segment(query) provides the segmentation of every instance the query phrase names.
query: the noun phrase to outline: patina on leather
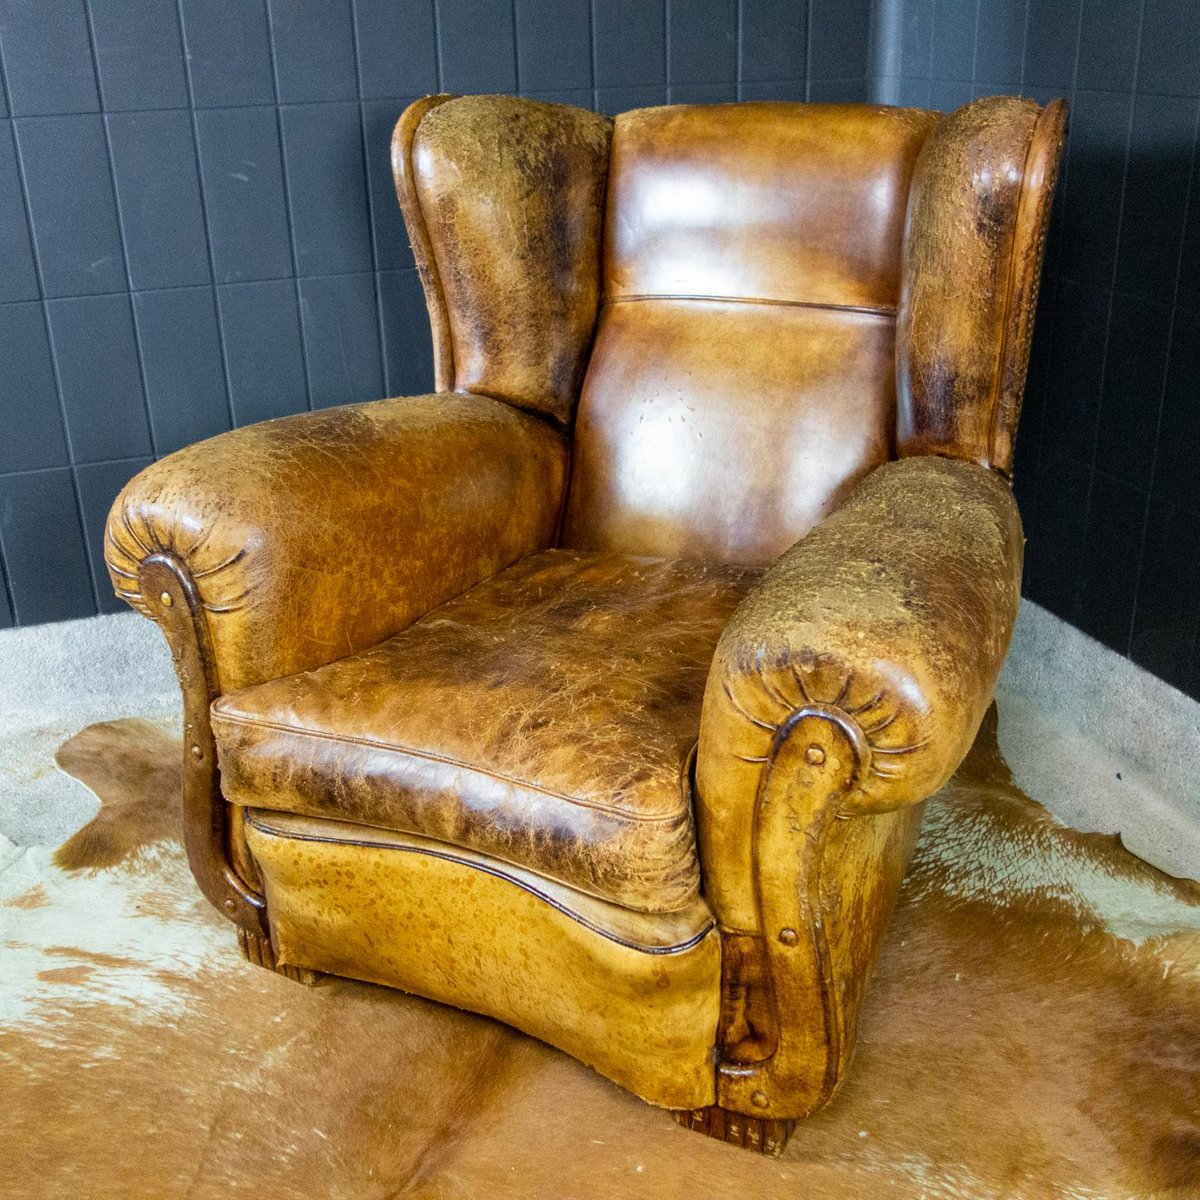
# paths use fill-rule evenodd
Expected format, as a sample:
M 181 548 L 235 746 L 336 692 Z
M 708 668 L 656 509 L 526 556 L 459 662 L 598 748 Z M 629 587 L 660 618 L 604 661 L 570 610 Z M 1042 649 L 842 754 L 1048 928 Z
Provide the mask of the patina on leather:
M 914 177 L 905 233 L 897 358 L 899 402 L 899 448 L 902 455 L 942 454 L 966 457 L 1009 473 L 1029 354 L 1029 342 L 1049 214 L 1065 132 L 1066 106 L 1058 100 L 1042 111 L 1035 102 L 1008 96 L 977 101 L 944 118 L 924 146 Z
M 564 1050 L 653 1104 L 676 1108 L 711 1102 L 716 1093 L 710 1053 L 718 1021 L 721 961 L 720 936 L 702 899 L 675 915 L 632 914 L 443 843 L 377 831 L 273 813 L 252 812 L 248 820 L 247 838 L 267 877 L 272 940 L 283 963 L 380 983 L 498 1018 Z
M 212 708 L 225 796 L 236 803 L 325 817 L 420 835 L 482 852 L 638 911 L 665 912 L 684 908 L 700 894 L 687 769 L 712 654 L 726 622 L 754 577 L 745 571 L 717 565 L 554 550 L 532 555 L 370 650 L 324 667 L 224 696 Z
M 603 203 L 611 130 L 610 119 L 584 110 L 503 96 L 470 96 L 430 104 L 412 135 L 406 157 L 401 138 L 397 147 L 409 225 L 419 218 L 431 248 L 423 278 L 432 308 L 446 305 L 453 387 L 498 397 L 566 423 L 572 418 L 597 312 Z
M 919 805 L 946 782 L 972 745 L 1004 660 L 1018 609 L 1023 545 L 1020 518 L 1010 489 L 998 476 L 972 463 L 928 457 L 893 462 L 872 472 L 844 505 L 788 552 L 752 588 L 721 636 L 706 691 L 696 769 L 696 813 L 706 898 L 739 947 L 726 976 L 719 1104 L 739 1111 L 755 1097 L 764 1117 L 800 1118 L 827 1102 L 842 1083 L 852 1050 L 859 1003 L 920 824 Z
M 843 815 L 882 812 L 925 799 L 945 783 L 970 748 L 1004 662 L 1019 602 L 1024 539 L 1013 493 L 996 475 L 972 464 L 930 456 L 887 464 L 872 473 L 841 508 L 778 560 L 749 593 L 721 635 L 707 686 L 697 759 L 697 817 L 709 898 L 723 923 L 730 928 L 755 929 L 751 838 L 754 801 L 778 734 L 794 711 L 808 704 L 826 705 L 850 721 L 863 760 L 853 787 L 838 804 Z
M 454 393 L 390 400 L 294 416 L 239 429 L 179 451 L 139 473 L 117 497 L 106 531 L 106 559 L 118 595 L 146 612 L 138 581 L 139 564 L 152 553 L 173 555 L 196 585 L 211 637 L 220 694 L 332 661 L 380 642 L 432 608 L 552 540 L 566 474 L 567 448 L 561 436 L 537 420 L 489 398 Z
M 754 103 L 641 110 L 618 116 L 613 137 L 604 258 L 604 307 L 580 405 L 565 538 L 567 544 L 645 554 L 688 555 L 765 567 L 820 520 L 865 473 L 894 455 L 894 331 L 900 288 L 900 250 L 911 174 L 935 114 L 893 108 Z
M 760 104 L 657 108 L 617 118 L 517 98 L 431 96 L 406 110 L 392 140 L 397 187 L 429 303 L 439 395 L 331 410 L 236 432 L 164 459 L 132 482 L 113 508 L 105 550 L 118 591 L 168 631 L 186 695 L 188 853 L 204 893 L 236 922 L 248 957 L 300 980 L 344 972 L 485 1012 L 548 1040 L 714 1137 L 777 1154 L 796 1119 L 824 1105 L 845 1079 L 861 1000 L 930 794 L 949 778 L 972 741 L 1002 665 L 1018 602 L 1022 530 L 1007 479 L 1066 108 L 1003 97 L 977 100 L 952 115 L 864 106 Z

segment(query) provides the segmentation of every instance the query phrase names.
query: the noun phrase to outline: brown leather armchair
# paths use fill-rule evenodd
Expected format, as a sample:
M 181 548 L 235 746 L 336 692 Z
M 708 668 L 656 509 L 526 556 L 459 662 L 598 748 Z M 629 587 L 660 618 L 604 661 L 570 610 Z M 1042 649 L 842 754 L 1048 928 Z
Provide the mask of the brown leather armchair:
M 860 1002 L 929 796 L 957 769 L 989 704 L 1017 613 L 1023 534 L 1008 482 L 1045 234 L 1066 110 L 1012 98 L 981 99 L 948 116 L 896 108 L 765 103 L 647 109 L 617 117 L 507 97 L 428 97 L 402 115 L 392 144 L 398 189 L 428 299 L 438 394 L 314 412 L 234 431 L 174 454 L 142 472 L 118 497 L 107 528 L 107 559 L 118 593 L 165 628 L 184 691 L 186 848 L 201 890 L 234 921 L 249 959 L 307 982 L 327 973 L 381 983 L 496 1017 L 559 1047 L 697 1130 L 771 1152 L 838 1088 L 849 1060 Z

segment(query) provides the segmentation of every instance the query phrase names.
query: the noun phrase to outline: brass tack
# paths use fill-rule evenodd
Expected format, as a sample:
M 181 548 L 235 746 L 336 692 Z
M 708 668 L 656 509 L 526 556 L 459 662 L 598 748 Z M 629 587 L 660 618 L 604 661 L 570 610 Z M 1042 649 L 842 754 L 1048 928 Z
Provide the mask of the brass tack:
M 197 745 L 191 745 L 190 751 L 193 758 L 198 760 L 203 757 L 203 750 Z
M 783 944 L 789 946 L 797 945 L 798 937 L 797 931 L 789 927 L 785 927 L 778 933 L 778 940 Z
M 824 763 L 826 756 L 824 751 L 818 744 L 811 744 L 806 751 L 806 760 L 812 765 L 820 765 Z
M 751 1101 L 754 1106 L 761 1108 L 766 1108 L 769 1103 L 768 1099 L 765 1093 L 761 1091 L 755 1091 L 751 1097 Z
M 169 592 L 163 591 L 160 595 L 160 601 L 164 607 L 171 607 L 173 603 L 173 599 Z
M 236 911 L 236 907 L 235 902 L 231 899 L 225 899 L 223 906 L 226 912 L 232 914 Z

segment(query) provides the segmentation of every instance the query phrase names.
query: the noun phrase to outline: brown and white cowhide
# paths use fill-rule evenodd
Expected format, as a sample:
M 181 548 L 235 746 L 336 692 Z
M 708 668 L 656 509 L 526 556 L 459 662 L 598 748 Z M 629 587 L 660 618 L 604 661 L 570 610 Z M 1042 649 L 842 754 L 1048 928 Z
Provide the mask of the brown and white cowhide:
M 768 1160 L 689 1133 L 565 1056 L 492 1022 L 372 986 L 340 981 L 309 990 L 240 960 L 231 929 L 196 893 L 177 838 L 178 743 L 141 720 L 93 725 L 62 746 L 59 762 L 102 797 L 100 816 L 58 851 L 0 849 L 0 1196 L 7 1198 L 448 1198 L 895 1198 L 1200 1197 L 1200 887 L 1168 878 L 1123 851 L 1115 839 L 1065 830 L 1015 789 L 988 736 L 932 809 L 863 1017 L 858 1055 L 844 1092 L 827 1111 L 799 1125 L 782 1160 Z

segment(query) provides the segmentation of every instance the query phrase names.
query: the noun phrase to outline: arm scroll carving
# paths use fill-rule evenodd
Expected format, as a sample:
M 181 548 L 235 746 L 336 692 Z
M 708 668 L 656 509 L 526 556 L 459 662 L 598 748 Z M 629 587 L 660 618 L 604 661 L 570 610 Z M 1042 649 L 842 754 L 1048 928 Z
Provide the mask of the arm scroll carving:
M 241 871 L 233 866 L 240 829 L 231 828 L 230 811 L 221 796 L 215 746 L 209 716 L 209 705 L 221 690 L 204 609 L 190 573 L 174 555 L 158 553 L 145 558 L 138 572 L 141 605 L 159 624 L 168 640 L 182 692 L 184 711 L 183 774 L 184 843 L 191 869 L 204 896 L 244 931 L 268 937 L 264 899 L 245 878 L 253 878 L 247 853 Z
M 770 1053 L 750 1054 L 745 1039 L 723 1046 L 719 1082 L 720 1102 L 726 1108 L 778 1118 L 798 1117 L 818 1108 L 835 1089 L 846 1054 L 842 1012 L 836 993 L 836 977 L 821 886 L 827 844 L 826 826 L 841 815 L 839 805 L 859 781 L 866 762 L 863 732 L 845 712 L 830 705 L 808 702 L 793 711 L 779 726 L 763 770 L 754 819 L 755 888 L 759 922 L 758 933 L 743 937 L 742 961 L 769 991 L 766 1003 L 752 1003 L 755 1048 Z M 819 1018 L 800 1029 L 786 1029 L 783 1014 L 807 1009 Z
M 726 627 L 709 675 L 697 755 L 696 814 L 706 896 L 724 931 L 722 1020 L 719 1036 L 718 1097 L 722 1109 L 782 1122 L 808 1114 L 829 1100 L 842 1080 L 852 1050 L 858 1011 L 920 824 L 925 800 L 949 778 L 967 752 L 988 704 L 1007 648 L 1019 600 L 1022 536 L 1012 492 L 998 475 L 975 464 L 924 457 L 877 469 L 845 503 L 765 574 Z
M 173 652 L 185 708 L 184 800 L 186 843 L 191 866 L 205 896 L 249 934 L 263 935 L 263 904 L 237 810 L 223 800 L 208 707 L 218 695 L 315 667 L 387 638 L 441 603 L 551 540 L 561 506 L 567 451 L 563 436 L 540 420 L 485 397 L 443 394 L 390 400 L 315 412 L 244 427 L 181 450 L 146 468 L 127 485 L 113 506 L 105 533 L 105 556 L 116 593 L 163 628 Z

